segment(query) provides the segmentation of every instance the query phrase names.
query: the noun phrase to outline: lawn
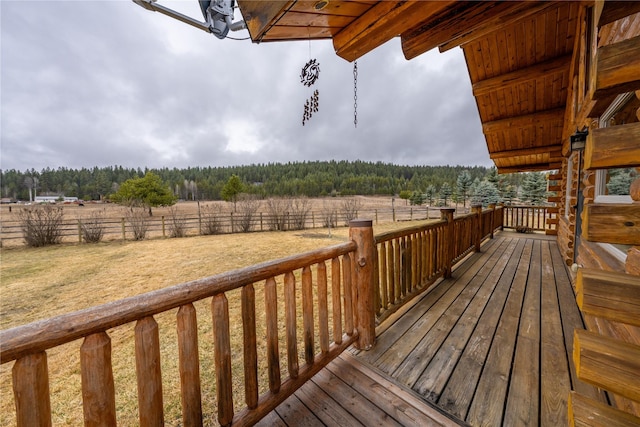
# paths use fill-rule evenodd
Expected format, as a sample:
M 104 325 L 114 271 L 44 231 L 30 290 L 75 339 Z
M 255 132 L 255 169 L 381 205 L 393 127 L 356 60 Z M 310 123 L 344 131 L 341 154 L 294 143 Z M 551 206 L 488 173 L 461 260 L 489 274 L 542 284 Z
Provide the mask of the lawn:
M 346 241 L 348 237 L 348 228 L 333 229 L 331 236 L 323 229 L 292 232 L 272 232 L 194 237 L 175 239 L 158 239 L 136 242 L 114 242 L 94 244 L 70 244 L 41 248 L 5 248 L 0 250 L 0 329 L 5 329 L 200 278 Z M 82 425 L 82 401 L 80 389 L 79 340 L 48 351 L 48 363 L 54 425 Z M 138 425 L 132 323 L 108 331 L 112 341 L 117 413 L 119 425 Z M 175 318 L 175 310 L 155 317 L 160 326 L 165 417 L 167 425 L 181 425 Z M 195 304 L 198 312 L 203 405 L 207 425 L 215 424 L 215 392 L 213 370 L 212 324 L 209 299 Z M 15 425 L 13 394 L 11 388 L 11 368 L 13 362 L 0 366 L 0 426 Z M 241 323 L 233 320 L 239 313 L 238 293 L 230 292 L 229 298 L 234 348 L 241 348 Z M 417 223 L 383 223 L 373 230 L 378 233 Z M 256 284 L 256 303 L 262 305 L 263 297 L 261 284 Z M 234 375 L 234 389 L 242 389 L 242 375 Z M 241 392 L 235 407 L 239 411 L 243 406 Z M 258 337 L 263 328 L 258 314 Z M 238 370 L 242 362 L 241 352 L 238 358 Z M 264 390 L 264 377 L 260 383 Z

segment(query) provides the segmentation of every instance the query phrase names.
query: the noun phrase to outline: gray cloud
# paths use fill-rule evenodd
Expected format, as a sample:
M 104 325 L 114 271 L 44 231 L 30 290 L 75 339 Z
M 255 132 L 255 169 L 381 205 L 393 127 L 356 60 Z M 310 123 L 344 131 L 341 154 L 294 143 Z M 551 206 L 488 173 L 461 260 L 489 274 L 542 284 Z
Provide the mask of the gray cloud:
M 1 1 L 1 168 L 10 169 L 107 166 L 117 164 L 129 167 L 178 167 L 337 159 L 379 161 L 403 164 L 490 164 L 462 53 L 458 48 L 444 54 L 433 51 L 411 61 L 404 60 L 397 38 L 358 60 L 358 127 L 354 129 L 353 66 L 335 55 L 331 42 L 252 44 L 248 41 L 221 40 L 127 1 Z M 299 83 L 300 68 L 312 57 L 320 61 L 320 78 L 312 90 Z M 301 121 L 304 102 L 316 87 L 320 93 L 320 109 L 303 128 Z M 198 17 L 197 2 L 162 3 Z M 245 31 L 231 35 L 246 38 Z

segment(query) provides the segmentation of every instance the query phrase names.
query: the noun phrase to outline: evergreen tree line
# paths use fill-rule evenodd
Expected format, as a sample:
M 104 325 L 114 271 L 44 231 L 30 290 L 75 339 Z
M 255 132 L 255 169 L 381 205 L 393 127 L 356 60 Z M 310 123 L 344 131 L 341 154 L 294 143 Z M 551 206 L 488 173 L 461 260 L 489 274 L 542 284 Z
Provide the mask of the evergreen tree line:
M 102 200 L 117 192 L 120 186 L 129 179 L 140 178 L 150 171 L 158 175 L 179 199 L 190 200 L 220 200 L 224 198 L 223 190 L 226 183 L 234 175 L 241 179 L 245 191 L 262 197 L 283 196 L 302 196 L 313 197 L 335 195 L 398 195 L 404 191 L 423 193 L 431 187 L 439 191 L 442 187 L 455 189 L 461 172 L 470 177 L 472 182 L 483 182 L 486 176 L 496 170 L 478 166 L 402 166 L 379 162 L 347 161 L 315 161 L 313 162 L 274 163 L 227 167 L 192 167 L 184 169 L 172 168 L 153 169 L 129 168 L 117 166 L 74 169 L 66 168 L 35 170 L 0 170 L 1 197 L 19 200 L 31 200 L 37 195 L 61 195 L 87 200 Z M 518 186 L 520 179 L 516 176 L 510 180 Z

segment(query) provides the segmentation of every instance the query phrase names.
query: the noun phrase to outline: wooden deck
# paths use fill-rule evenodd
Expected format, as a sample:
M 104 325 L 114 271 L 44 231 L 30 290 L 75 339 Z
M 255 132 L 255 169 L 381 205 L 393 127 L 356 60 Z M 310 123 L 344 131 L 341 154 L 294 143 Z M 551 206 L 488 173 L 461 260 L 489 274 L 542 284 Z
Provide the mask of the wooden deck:
M 500 233 L 454 270 L 453 278 L 441 282 L 407 308 L 378 327 L 376 347 L 369 351 L 344 354 L 321 372 L 262 421 L 262 425 L 387 425 L 555 426 L 567 425 L 567 398 L 571 389 L 604 402 L 605 396 L 596 389 L 576 380 L 571 354 L 574 328 L 584 327 L 568 276 L 555 242 L 543 236 Z

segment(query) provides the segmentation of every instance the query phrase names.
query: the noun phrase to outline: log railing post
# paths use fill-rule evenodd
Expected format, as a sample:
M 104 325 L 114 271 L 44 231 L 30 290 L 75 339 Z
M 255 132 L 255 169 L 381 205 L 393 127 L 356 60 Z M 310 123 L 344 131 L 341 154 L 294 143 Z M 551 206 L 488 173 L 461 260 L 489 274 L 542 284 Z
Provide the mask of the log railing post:
M 164 420 L 163 413 L 163 402 L 160 357 L 159 332 L 157 323 L 152 316 L 148 316 L 137 321 L 135 328 L 135 342 L 136 368 L 138 388 L 138 396 L 140 427 L 163 425 Z
M 52 426 L 47 363 L 47 357 L 45 352 L 41 352 L 28 355 L 17 360 L 14 365 L 12 374 L 13 378 L 13 386 L 16 409 L 17 427 L 42 426 Z
M 115 391 L 111 359 L 111 340 L 105 332 L 100 332 L 86 337 L 81 347 L 80 356 L 82 379 L 82 388 L 83 406 L 85 426 L 112 426 L 116 425 Z
M 482 204 L 476 204 L 471 207 L 472 213 L 476 215 L 476 227 L 474 235 L 475 235 L 475 251 L 480 253 L 481 248 L 481 244 L 483 236 L 483 227 L 482 208 Z
M 356 243 L 357 247 L 353 264 L 355 271 L 355 292 L 353 293 L 355 300 L 355 312 L 356 328 L 358 332 L 358 339 L 355 344 L 358 349 L 368 350 L 374 345 L 375 339 L 375 299 L 374 290 L 375 252 L 376 248 L 374 238 L 372 224 L 372 220 L 366 220 L 356 219 L 349 222 L 349 231 L 350 239 Z
M 441 208 L 441 219 L 447 220 L 447 226 L 445 244 L 444 252 L 445 256 L 445 266 L 444 277 L 447 278 L 451 277 L 452 271 L 452 267 L 454 255 L 455 242 L 454 241 L 455 236 L 454 227 L 454 216 L 455 208 Z
M 489 209 L 491 210 L 490 223 L 490 238 L 493 239 L 494 237 L 495 219 L 496 205 L 497 204 L 493 203 L 488 205 Z

